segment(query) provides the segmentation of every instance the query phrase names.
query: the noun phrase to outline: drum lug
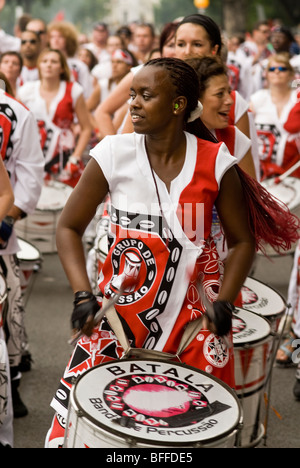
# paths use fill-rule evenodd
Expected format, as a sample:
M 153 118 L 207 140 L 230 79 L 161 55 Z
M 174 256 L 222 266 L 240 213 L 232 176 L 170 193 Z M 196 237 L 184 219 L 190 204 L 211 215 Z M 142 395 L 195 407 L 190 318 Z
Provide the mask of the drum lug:
M 78 409 L 76 412 L 78 418 L 81 418 L 85 416 L 85 414 L 82 410 Z
M 134 448 L 136 446 L 136 442 L 133 438 L 129 437 L 127 437 L 126 439 L 127 445 L 128 443 L 129 448 Z
M 200 442 L 195 442 L 197 443 L 193 444 L 193 448 L 204 448 L 205 446 Z

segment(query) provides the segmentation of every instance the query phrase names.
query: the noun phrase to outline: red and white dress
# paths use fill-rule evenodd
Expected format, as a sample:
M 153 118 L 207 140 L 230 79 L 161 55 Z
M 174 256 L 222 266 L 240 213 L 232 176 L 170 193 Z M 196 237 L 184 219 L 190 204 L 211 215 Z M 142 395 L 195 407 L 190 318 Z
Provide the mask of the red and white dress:
M 19 99 L 28 107 L 35 117 L 39 128 L 41 145 L 45 158 L 45 169 L 47 173 L 55 175 L 62 171 L 66 164 L 75 147 L 75 138 L 72 129 L 74 124 L 76 103 L 80 95 L 82 95 L 82 88 L 77 82 L 71 82 L 61 81 L 58 93 L 52 101 L 48 111 L 45 101 L 40 94 L 41 81 L 36 81 L 27 83 L 19 89 Z
M 186 324 L 202 315 L 203 307 L 195 285 L 197 277 L 201 281 L 210 300 L 216 300 L 222 279 L 223 265 L 219 258 L 214 242 L 210 236 L 213 205 L 218 194 L 221 180 L 225 172 L 237 162 L 224 143 L 213 143 L 198 139 L 193 135 L 186 133 L 187 146 L 185 162 L 180 173 L 171 183 L 170 193 L 162 181 L 151 171 L 145 147 L 145 136 L 133 133 L 106 137 L 90 153 L 99 164 L 108 182 L 111 200 L 109 239 L 110 248 L 99 279 L 100 290 L 107 296 L 116 294 L 125 276 L 135 277 L 136 282 L 133 288 L 124 292 L 115 306 L 132 347 L 151 349 L 175 354 Z M 98 364 L 120 358 L 124 352 L 107 322 L 103 320 L 90 338 L 83 337 L 77 344 L 61 381 L 61 386 L 52 402 L 53 408 L 63 417 L 67 415 L 68 394 L 75 379 L 86 370 Z M 206 329 L 202 329 L 180 357 L 182 362 L 208 372 L 234 387 L 234 362 L 232 349 L 228 349 L 221 339 Z
M 291 133 L 286 129 L 287 122 L 291 120 L 290 114 L 293 109 L 296 109 L 298 99 L 296 90 L 292 90 L 290 98 L 282 110 L 279 118 L 276 107 L 272 101 L 269 89 L 264 89 L 255 93 L 251 96 L 251 100 L 259 143 L 259 153 L 262 176 L 262 180 L 273 176 L 280 175 L 295 164 L 299 159 L 299 151 L 300 147 L 299 140 L 299 131 L 300 125 L 299 114 L 295 113 L 293 121 L 294 129 L 298 129 L 298 132 Z M 300 169 L 291 174 L 295 177 L 300 177 Z

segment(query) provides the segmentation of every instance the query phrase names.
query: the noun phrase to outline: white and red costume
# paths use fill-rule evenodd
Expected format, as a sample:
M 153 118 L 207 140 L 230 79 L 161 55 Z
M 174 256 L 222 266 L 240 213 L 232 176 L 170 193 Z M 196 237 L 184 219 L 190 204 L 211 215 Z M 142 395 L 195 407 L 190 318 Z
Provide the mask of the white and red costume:
M 41 97 L 40 91 L 41 81 L 29 82 L 20 88 L 19 93 L 19 98 L 31 111 L 35 117 L 39 128 L 41 145 L 45 158 L 45 169 L 47 173 L 56 174 L 61 171 L 66 164 L 75 147 L 75 139 L 72 128 L 74 124 L 76 103 L 80 95 L 82 95 L 82 88 L 77 82 L 71 82 L 61 81 L 59 91 L 51 103 L 49 111 L 47 108 L 45 100 Z
M 300 141 L 299 137 L 300 119 L 292 125 L 298 129 L 298 133 L 290 133 L 285 129 L 291 110 L 297 105 L 297 94 L 296 90 L 292 90 L 289 101 L 287 102 L 279 116 L 275 105 L 272 100 L 269 88 L 256 92 L 251 96 L 251 100 L 255 123 L 259 141 L 259 152 L 262 175 L 262 179 L 267 178 L 281 174 L 294 165 L 299 159 Z M 300 170 L 298 169 L 292 174 L 295 178 L 300 176 Z M 299 114 L 295 113 L 295 118 L 299 118 Z
M 0 153 L 9 174 L 15 198 L 14 204 L 26 214 L 32 213 L 35 209 L 41 193 L 43 183 L 44 159 L 39 143 L 39 137 L 34 116 L 20 103 L 0 89 Z M 19 365 L 27 339 L 24 324 L 24 312 L 19 273 L 19 266 L 16 256 L 20 246 L 14 229 L 6 248 L 0 251 L 0 273 L 5 279 L 7 287 L 8 308 L 5 319 L 6 334 L 4 339 L 4 332 L 2 328 L 2 319 L 0 310 L 0 444 L 13 447 L 13 418 L 11 402 L 10 379 L 10 367 L 15 367 Z
M 108 182 L 111 200 L 110 229 L 109 236 L 110 248 L 99 279 L 99 285 L 102 293 L 109 296 L 117 290 L 124 275 L 135 275 L 137 285 L 120 297 L 115 307 L 121 318 L 125 331 L 133 347 L 176 353 L 185 325 L 202 315 L 203 307 L 194 282 L 199 278 L 210 300 L 216 300 L 222 279 L 223 265 L 219 258 L 214 242 L 210 236 L 213 205 L 218 194 L 221 180 L 225 172 L 236 163 L 223 142 L 217 144 L 199 139 L 186 132 L 187 147 L 185 162 L 180 174 L 171 182 L 170 193 L 162 181 L 151 170 L 145 147 L 145 136 L 133 133 L 105 137 L 90 153 L 99 164 Z M 77 344 L 62 380 L 60 389 L 52 401 L 53 408 L 64 418 L 67 413 L 68 400 L 59 396 L 68 394 L 74 380 L 87 369 L 101 363 L 120 358 L 124 352 L 105 319 L 95 330 L 90 339 L 83 337 Z M 180 356 L 182 362 L 204 370 L 216 376 L 234 387 L 234 362 L 232 349 L 228 349 L 221 339 L 203 328 L 197 336 Z M 53 426 L 58 424 L 59 417 Z

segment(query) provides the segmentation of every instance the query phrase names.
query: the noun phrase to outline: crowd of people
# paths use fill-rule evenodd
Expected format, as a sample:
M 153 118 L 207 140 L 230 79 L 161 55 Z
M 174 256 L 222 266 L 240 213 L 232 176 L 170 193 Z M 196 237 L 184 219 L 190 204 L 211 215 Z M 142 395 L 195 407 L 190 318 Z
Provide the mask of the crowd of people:
M 182 331 L 188 322 L 202 315 L 204 308 L 200 299 L 196 304 L 189 299 L 189 292 L 201 281 L 206 295 L 214 305 L 214 317 L 208 317 L 203 343 L 213 333 L 225 342 L 231 339 L 231 321 L 233 304 L 242 306 L 240 292 L 243 283 L 253 264 L 255 252 L 267 242 L 276 250 L 288 250 L 299 238 L 298 219 L 266 195 L 261 183 L 266 179 L 282 176 L 288 171 L 292 178 L 300 175 L 300 36 L 276 20 L 259 21 L 248 34 L 227 36 L 211 18 L 205 15 L 195 14 L 184 18 L 172 19 L 158 32 L 154 25 L 136 22 L 113 30 L 103 21 L 96 22 L 88 36 L 66 21 L 55 21 L 48 24 L 43 20 L 25 15 L 18 21 L 18 32 L 13 36 L 0 30 L 0 75 L 3 85 L 0 95 L 1 156 L 0 227 L 1 252 L 0 271 L 8 286 L 7 310 L 0 312 L 0 350 L 5 348 L 5 366 L 0 368 L 0 446 L 13 446 L 13 418 L 25 416 L 28 412 L 19 390 L 21 372 L 30 369 L 30 349 L 24 323 L 24 309 L 16 255 L 18 247 L 14 224 L 34 211 L 45 181 L 53 179 L 71 185 L 74 190 L 61 218 L 57 234 L 58 252 L 75 295 L 72 321 L 75 331 L 84 331 L 95 347 L 104 329 L 109 335 L 113 347 L 97 349 L 89 359 L 93 365 L 119 358 L 123 351 L 105 319 L 94 328 L 93 318 L 101 306 L 103 296 L 112 297 L 117 283 L 122 290 L 121 278 L 127 266 L 110 249 L 99 278 L 99 295 L 96 299 L 91 287 L 82 239 L 103 200 L 109 205 L 111 246 L 118 247 L 124 238 L 137 238 L 142 246 L 134 255 L 141 263 L 147 247 L 154 258 L 147 264 L 149 276 L 147 294 L 143 293 L 146 274 L 141 267 L 135 285 L 139 300 L 126 303 L 126 286 L 122 303 L 115 306 L 135 347 L 146 348 L 175 353 Z M 277 362 L 281 365 L 292 365 L 293 342 L 300 337 L 300 246 L 299 242 L 291 277 L 288 300 L 292 303 L 290 335 L 278 351 Z M 203 370 L 209 369 L 199 342 L 195 339 L 183 353 L 183 362 Z M 234 388 L 233 352 L 228 345 L 226 363 L 209 370 L 214 375 Z M 181 213 L 181 219 L 173 207 L 206 203 L 201 233 L 192 231 L 195 213 Z M 138 216 L 137 200 L 151 213 L 153 226 L 152 238 L 146 240 L 135 221 Z M 62 445 L 64 429 L 57 414 L 47 437 L 47 446 Z M 70 392 L 75 371 L 67 368 L 60 384 Z M 58 415 L 66 416 L 67 402 L 59 401 L 56 396 L 51 403 Z M 300 400 L 300 366 L 296 375 L 294 394 Z M 158 312 L 148 324 L 147 314 L 155 305 Z M 207 272 L 206 265 L 218 257 L 215 269 Z M 159 304 L 157 297 L 167 292 L 168 299 Z M 11 185 L 6 183 L 4 166 L 9 174 Z M 122 224 L 122 216 L 129 220 L 126 226 Z M 172 278 L 168 279 L 165 273 L 172 271 Z M 255 209 L 262 204 L 260 215 Z

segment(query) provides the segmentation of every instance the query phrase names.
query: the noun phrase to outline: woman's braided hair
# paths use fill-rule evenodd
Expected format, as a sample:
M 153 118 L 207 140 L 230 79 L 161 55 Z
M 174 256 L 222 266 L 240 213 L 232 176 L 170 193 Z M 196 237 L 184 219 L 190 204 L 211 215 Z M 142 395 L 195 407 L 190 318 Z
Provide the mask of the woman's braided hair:
M 196 72 L 190 65 L 181 59 L 167 57 L 163 58 L 153 59 L 144 64 L 144 67 L 151 66 L 160 67 L 166 70 L 169 76 L 177 96 L 182 96 L 186 97 L 187 105 L 184 120 L 186 124 L 186 130 L 196 135 L 197 137 L 216 142 L 214 137 L 204 125 L 200 119 L 196 119 L 194 122 L 188 123 L 188 119 L 192 111 L 196 109 L 198 102 L 200 83 Z

